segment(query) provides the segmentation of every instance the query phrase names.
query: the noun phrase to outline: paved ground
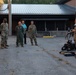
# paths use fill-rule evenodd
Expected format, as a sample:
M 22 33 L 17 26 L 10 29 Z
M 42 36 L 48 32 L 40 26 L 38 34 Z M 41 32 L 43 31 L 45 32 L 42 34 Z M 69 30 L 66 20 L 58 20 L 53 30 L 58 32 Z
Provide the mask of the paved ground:
M 65 39 L 63 38 L 58 38 L 48 39 L 38 38 L 38 46 L 31 46 L 28 37 L 27 40 L 27 45 L 24 46 L 24 48 L 20 47 L 16 48 L 15 45 L 15 39 L 17 39 L 13 36 L 11 37 L 9 37 L 8 44 L 9 44 L 9 48 L 7 49 L 0 49 L 0 75 L 76 75 L 76 58 L 74 57 L 66 57 L 62 55 L 59 54 L 60 49 L 63 45 L 65 43 Z

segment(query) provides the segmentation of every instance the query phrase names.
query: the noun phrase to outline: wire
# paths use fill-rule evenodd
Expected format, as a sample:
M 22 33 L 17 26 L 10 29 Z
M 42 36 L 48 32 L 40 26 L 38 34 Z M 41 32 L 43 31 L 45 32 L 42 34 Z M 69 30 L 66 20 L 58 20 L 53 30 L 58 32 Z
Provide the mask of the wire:
M 8 9 L 9 8 L 4 8 L 6 9 L 0 10 L 0 11 L 4 11 Z
M 6 8 L 2 10 L 0 10 L 0 11 L 4 11 L 8 9 L 8 5 L 7 8 Z

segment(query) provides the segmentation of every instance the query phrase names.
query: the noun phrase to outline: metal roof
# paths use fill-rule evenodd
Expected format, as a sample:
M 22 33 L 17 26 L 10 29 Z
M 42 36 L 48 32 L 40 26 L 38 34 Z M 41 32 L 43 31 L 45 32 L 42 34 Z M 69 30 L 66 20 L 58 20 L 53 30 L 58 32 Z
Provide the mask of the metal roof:
M 58 4 L 64 4 L 69 1 L 71 0 L 59 0 L 55 3 Z
M 75 14 L 75 10 L 70 8 L 69 7 L 65 5 L 51 4 L 12 4 L 12 14 L 15 15 L 68 15 Z M 8 9 L 4 11 L 0 11 L 0 14 L 8 14 Z M 0 10 L 5 10 L 3 9 L 7 8 L 7 4 L 4 4 L 1 8 Z

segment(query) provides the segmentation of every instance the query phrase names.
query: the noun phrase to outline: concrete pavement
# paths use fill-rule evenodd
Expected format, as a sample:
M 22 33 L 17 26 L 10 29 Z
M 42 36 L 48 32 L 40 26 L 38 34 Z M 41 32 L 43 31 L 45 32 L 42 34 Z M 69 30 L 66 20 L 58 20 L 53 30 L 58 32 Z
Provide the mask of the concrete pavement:
M 8 49 L 0 49 L 0 75 L 76 75 L 76 61 L 75 57 L 64 57 L 64 56 L 59 54 L 60 49 L 63 45 L 65 43 L 65 39 L 63 38 L 58 38 L 46 39 L 40 38 L 36 39 L 38 40 L 38 46 L 31 46 L 29 39 L 27 37 L 27 45 L 24 45 L 24 48 L 20 47 L 16 48 L 15 43 L 16 37 L 14 36 L 10 37 L 9 37 L 8 41 L 9 47 Z

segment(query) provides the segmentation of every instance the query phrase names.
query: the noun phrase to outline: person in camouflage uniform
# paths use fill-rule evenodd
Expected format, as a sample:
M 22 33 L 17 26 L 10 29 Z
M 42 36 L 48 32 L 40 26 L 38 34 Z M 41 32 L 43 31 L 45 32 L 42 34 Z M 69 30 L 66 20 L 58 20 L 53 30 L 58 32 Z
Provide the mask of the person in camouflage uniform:
M 5 17 L 2 24 L 1 22 L 0 28 L 1 34 L 1 46 L 2 50 L 3 48 L 7 48 L 7 44 L 8 34 L 8 26 L 7 19 Z
M 34 21 L 31 21 L 31 25 L 29 25 L 28 32 L 31 43 L 32 46 L 33 44 L 33 40 L 34 40 L 36 47 L 38 45 L 37 42 L 36 36 L 37 32 L 37 29 L 35 25 L 34 26 Z
M 23 42 L 24 30 L 22 26 L 22 24 L 19 20 L 18 24 L 15 29 L 16 31 L 17 41 L 16 39 L 16 44 L 17 48 L 19 46 L 19 42 L 23 48 Z
M 73 26 L 75 26 L 73 30 L 72 31 L 74 34 L 74 38 L 75 46 L 76 48 L 76 24 Z

